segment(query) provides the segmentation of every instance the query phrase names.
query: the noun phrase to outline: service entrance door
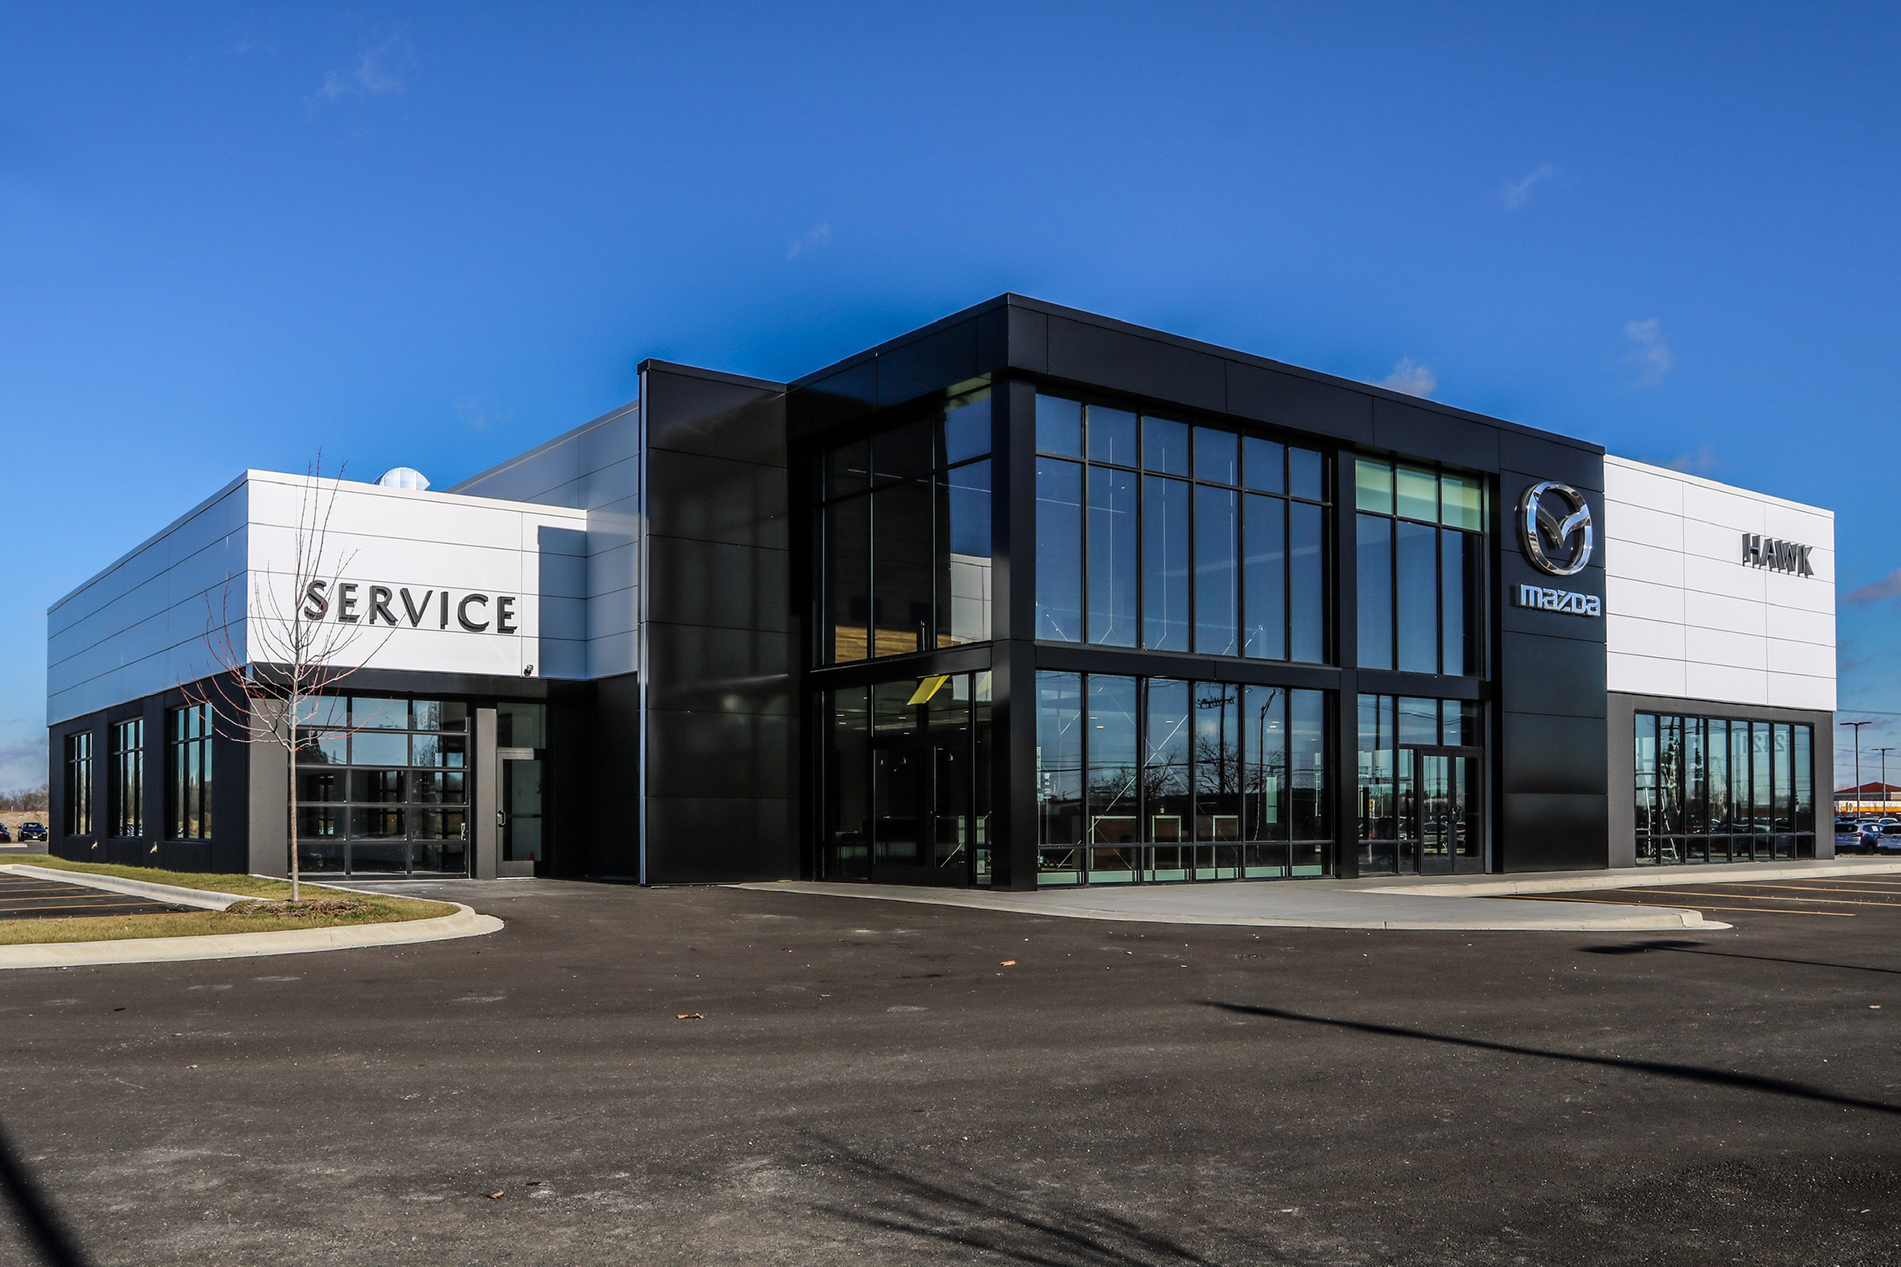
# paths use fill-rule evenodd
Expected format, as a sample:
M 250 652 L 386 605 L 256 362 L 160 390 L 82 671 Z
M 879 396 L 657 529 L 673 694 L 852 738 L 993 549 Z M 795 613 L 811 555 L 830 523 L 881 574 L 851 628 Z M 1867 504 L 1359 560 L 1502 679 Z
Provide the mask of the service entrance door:
M 497 876 L 532 876 L 546 856 L 546 842 L 544 838 L 543 755 L 540 749 L 500 748 L 498 752 L 500 806 L 497 815 L 500 834 Z
M 1401 799 L 1399 871 L 1426 874 L 1476 873 L 1485 871 L 1483 797 L 1480 779 L 1482 752 L 1474 749 L 1422 747 L 1401 750 L 1401 762 L 1411 761 L 1411 791 Z

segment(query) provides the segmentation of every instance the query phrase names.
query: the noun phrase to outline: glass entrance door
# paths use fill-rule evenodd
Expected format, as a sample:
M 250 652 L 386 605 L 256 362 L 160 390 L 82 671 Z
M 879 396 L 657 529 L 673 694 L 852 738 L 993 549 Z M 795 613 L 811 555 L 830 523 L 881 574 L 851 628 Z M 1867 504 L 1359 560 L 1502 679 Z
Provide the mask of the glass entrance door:
M 1485 871 L 1480 756 L 1474 752 L 1443 748 L 1401 749 L 1402 764 L 1410 767 L 1410 787 L 1403 787 L 1400 809 L 1400 871 L 1427 874 L 1475 873 Z
M 499 875 L 533 875 L 546 854 L 544 834 L 543 762 L 537 750 L 527 750 L 535 755 L 504 756 L 501 761 L 500 849 L 498 871 Z

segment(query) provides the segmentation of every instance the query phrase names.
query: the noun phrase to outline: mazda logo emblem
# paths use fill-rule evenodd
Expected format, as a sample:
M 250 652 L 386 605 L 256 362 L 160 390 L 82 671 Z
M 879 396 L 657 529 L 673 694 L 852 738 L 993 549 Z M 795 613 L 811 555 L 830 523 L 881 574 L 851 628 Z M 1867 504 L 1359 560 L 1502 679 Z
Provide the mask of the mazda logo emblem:
M 1555 576 L 1570 576 L 1582 570 L 1591 558 L 1594 542 L 1592 516 L 1585 495 L 1570 486 L 1553 481 L 1544 481 L 1528 487 L 1519 501 L 1518 523 L 1524 555 L 1536 568 Z

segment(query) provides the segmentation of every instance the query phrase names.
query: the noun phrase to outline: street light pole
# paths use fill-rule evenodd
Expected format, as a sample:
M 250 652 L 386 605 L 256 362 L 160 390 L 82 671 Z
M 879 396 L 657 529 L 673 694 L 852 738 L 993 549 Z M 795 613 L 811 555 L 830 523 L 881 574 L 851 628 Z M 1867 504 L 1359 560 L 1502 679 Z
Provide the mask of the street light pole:
M 1896 749 L 1891 746 L 1885 746 L 1873 750 L 1881 755 L 1881 781 L 1883 789 L 1882 799 L 1885 810 L 1889 801 L 1889 793 L 1885 770 L 1886 754 Z
M 1868 720 L 1840 722 L 1841 725 L 1853 728 L 1855 736 L 1855 783 L 1854 792 L 1856 805 L 1858 813 L 1861 797 L 1861 785 L 1859 761 L 1860 757 L 1859 739 L 1860 729 L 1872 722 Z

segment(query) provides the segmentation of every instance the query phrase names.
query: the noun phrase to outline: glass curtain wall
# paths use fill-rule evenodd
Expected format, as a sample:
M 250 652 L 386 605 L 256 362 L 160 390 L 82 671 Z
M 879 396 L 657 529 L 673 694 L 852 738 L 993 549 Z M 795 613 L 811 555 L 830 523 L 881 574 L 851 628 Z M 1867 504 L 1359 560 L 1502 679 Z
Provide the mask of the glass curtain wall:
M 1038 881 L 1043 886 L 1266 878 L 1323 874 L 1328 841 L 1325 693 L 1316 690 L 1102 674 L 1038 672 L 1037 713 Z
M 990 637 L 992 594 L 990 396 L 987 388 L 954 397 L 942 412 L 840 439 L 820 456 L 818 473 L 821 631 L 817 662 L 830 665 L 983 641 Z
M 110 835 L 119 838 L 139 837 L 143 834 L 142 808 L 143 804 L 144 720 L 138 718 L 114 724 L 111 729 Z
M 468 814 L 469 706 L 463 702 L 359 696 L 326 696 L 309 699 L 299 720 L 300 751 L 297 760 L 300 868 L 312 872 L 465 874 L 468 869 Z
M 1037 639 L 1312 663 L 1327 660 L 1326 479 L 1322 453 L 1237 433 L 1049 395 L 1038 395 L 1036 407 L 1037 482 L 1036 633 Z
M 1642 713 L 1635 716 L 1635 766 L 1636 860 L 1639 865 L 1768 860 L 1815 855 L 1814 735 L 1810 724 L 1729 718 Z
M 992 740 L 990 674 L 971 673 L 905 679 L 820 693 L 814 709 L 826 738 L 821 749 L 818 874 L 821 879 L 876 880 L 986 886 L 991 883 L 993 863 L 990 840 Z
M 67 836 L 85 836 L 93 833 L 93 736 L 90 731 L 68 735 L 65 741 L 66 795 L 64 826 Z
M 203 840 L 211 838 L 212 818 L 212 717 L 209 703 L 202 703 L 169 710 L 166 770 L 167 838 L 174 840 Z
M 1482 674 L 1484 567 L 1484 485 L 1478 477 L 1365 457 L 1356 460 L 1356 501 L 1358 666 L 1461 677 Z

